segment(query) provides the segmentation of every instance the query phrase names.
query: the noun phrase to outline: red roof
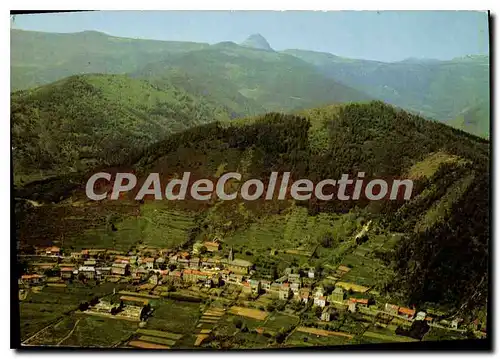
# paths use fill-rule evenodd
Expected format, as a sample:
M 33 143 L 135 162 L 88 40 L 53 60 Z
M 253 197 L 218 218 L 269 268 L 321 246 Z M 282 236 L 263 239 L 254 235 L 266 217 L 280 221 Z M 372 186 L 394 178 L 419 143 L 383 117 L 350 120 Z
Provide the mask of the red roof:
M 368 299 L 353 298 L 349 298 L 349 301 L 362 304 L 366 304 L 367 306 L 368 302 Z
M 25 279 L 30 279 L 41 278 L 44 276 L 36 274 L 31 274 L 29 275 L 24 275 L 20 278 Z
M 75 268 L 67 267 L 63 267 L 59 270 L 62 272 L 66 272 L 75 270 L 73 269 Z
M 414 315 L 415 314 L 415 310 L 409 308 L 401 307 L 399 308 L 399 312 L 410 315 Z

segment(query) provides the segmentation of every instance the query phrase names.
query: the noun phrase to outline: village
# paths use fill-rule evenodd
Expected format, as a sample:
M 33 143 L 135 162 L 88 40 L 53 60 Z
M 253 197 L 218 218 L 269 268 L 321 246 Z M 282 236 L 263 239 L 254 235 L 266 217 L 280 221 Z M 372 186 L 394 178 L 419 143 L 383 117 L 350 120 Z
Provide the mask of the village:
M 316 336 L 342 336 L 352 340 L 356 333 L 325 330 L 340 317 L 355 316 L 363 328 L 373 324 L 391 335 L 366 331 L 363 335 L 372 340 L 404 341 L 421 340 L 431 327 L 462 334 L 471 329 L 469 325 L 465 326 L 459 317 L 443 319 L 424 308 L 411 308 L 385 301 L 378 292 L 368 287 L 341 279 L 352 268 L 341 264 L 332 272 L 319 272 L 314 268 L 286 268 L 279 278 L 265 279 L 261 277 L 252 262 L 235 257 L 232 247 L 223 249 L 223 242 L 216 237 L 211 240 L 195 244 L 190 251 L 139 246 L 128 252 L 107 249 L 85 249 L 68 253 L 55 246 L 36 249 L 36 253 L 21 256 L 28 264 L 27 272 L 19 278 L 19 299 L 24 300 L 30 291 L 39 291 L 46 287 L 66 287 L 72 283 L 88 283 L 92 285 L 107 283 L 113 285 L 112 293 L 102 297 L 96 296 L 79 304 L 77 312 L 99 317 L 125 320 L 138 323 L 139 330 L 147 326 L 148 318 L 155 316 L 155 302 L 164 298 L 182 301 L 203 301 L 212 303 L 201 318 L 198 327 L 195 346 L 202 346 L 212 331 L 212 327 L 203 329 L 203 325 L 213 326 L 226 312 L 252 320 L 257 319 L 265 321 L 271 311 L 299 318 L 295 325 L 280 330 L 290 336 L 293 331 Z M 162 346 L 157 338 L 151 343 L 141 340 L 129 340 L 127 347 L 141 347 Z M 481 330 L 479 322 L 474 324 L 473 332 L 480 337 L 485 336 L 485 327 Z

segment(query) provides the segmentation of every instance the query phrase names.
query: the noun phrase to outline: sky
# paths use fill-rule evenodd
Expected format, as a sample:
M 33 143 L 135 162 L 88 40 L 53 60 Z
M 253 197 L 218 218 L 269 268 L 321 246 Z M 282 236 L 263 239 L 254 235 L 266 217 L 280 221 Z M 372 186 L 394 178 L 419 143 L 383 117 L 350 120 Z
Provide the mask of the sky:
M 327 52 L 340 56 L 392 62 L 410 58 L 428 58 L 444 60 L 467 55 L 488 54 L 489 49 L 488 16 L 486 12 L 446 11 L 333 11 L 327 12 L 311 11 L 101 11 L 90 12 L 16 15 L 12 28 L 48 32 L 78 32 L 86 30 L 100 31 L 114 36 L 135 38 L 213 43 L 224 41 L 242 42 L 250 35 L 256 33 L 263 35 L 274 50 L 299 49 Z

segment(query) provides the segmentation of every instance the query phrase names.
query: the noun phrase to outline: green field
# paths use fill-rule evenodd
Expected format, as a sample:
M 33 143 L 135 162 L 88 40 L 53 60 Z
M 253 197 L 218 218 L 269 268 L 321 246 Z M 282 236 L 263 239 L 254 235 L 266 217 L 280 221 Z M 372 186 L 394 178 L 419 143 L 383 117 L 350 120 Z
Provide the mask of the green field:
M 119 344 L 127 339 L 134 334 L 137 328 L 137 324 L 126 320 L 118 320 L 84 315 L 80 315 L 81 319 L 75 329 L 71 336 L 66 339 L 62 345 L 65 346 L 92 347 L 112 347 Z
M 169 300 L 159 300 L 152 315 L 148 320 L 146 329 L 150 329 L 162 331 L 166 331 L 179 334 L 189 334 L 194 333 L 197 321 L 201 314 L 199 310 L 199 303 L 181 302 L 168 299 Z

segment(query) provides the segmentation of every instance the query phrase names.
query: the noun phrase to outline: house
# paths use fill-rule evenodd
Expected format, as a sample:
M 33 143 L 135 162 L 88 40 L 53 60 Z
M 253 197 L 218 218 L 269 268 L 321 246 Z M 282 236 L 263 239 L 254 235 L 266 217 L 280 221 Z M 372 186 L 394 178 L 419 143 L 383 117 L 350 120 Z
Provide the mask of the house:
M 168 280 L 173 283 L 178 283 L 182 281 L 182 272 L 180 271 L 170 271 L 168 274 Z
M 166 259 L 164 257 L 160 257 L 156 259 L 156 265 L 159 267 L 163 265 L 165 263 Z
M 83 264 L 84 266 L 88 266 L 88 267 L 92 266 L 96 266 L 96 261 L 94 260 L 85 260 Z
M 325 296 L 321 296 L 319 297 L 315 297 L 314 300 L 314 305 L 321 307 L 325 307 L 326 305 L 326 298 Z
M 88 279 L 94 279 L 96 274 L 96 272 L 95 267 L 81 266 L 78 270 L 79 274 L 81 273 Z
M 331 316 L 332 312 L 331 308 L 325 307 L 324 308 L 321 314 L 321 320 L 324 321 L 329 322 L 331 320 Z
M 21 278 L 22 282 L 26 284 L 39 284 L 44 282 L 45 281 L 45 277 L 44 275 L 34 274 L 26 274 L 28 275 L 23 275 Z
M 92 258 L 97 259 L 98 257 L 102 257 L 106 253 L 106 249 L 89 249 L 88 252 L 88 256 Z
M 290 288 L 289 283 L 283 283 L 279 291 L 279 299 L 282 300 L 288 300 L 290 296 L 291 292 Z
M 426 313 L 422 311 L 421 311 L 416 314 L 415 320 L 420 321 L 421 321 L 425 320 L 426 316 Z
M 324 290 L 322 286 L 320 286 L 316 288 L 314 295 L 315 298 L 324 296 Z
M 349 301 L 348 306 L 348 311 L 352 313 L 355 313 L 357 308 L 357 302 L 353 301 Z
M 288 282 L 291 283 L 299 283 L 300 285 L 301 281 L 300 274 L 288 274 Z
M 349 302 L 355 302 L 358 306 L 366 308 L 367 306 L 368 308 L 369 300 L 365 298 L 349 298 Z
M 398 315 L 406 318 L 407 319 L 413 319 L 414 316 L 416 311 L 413 309 L 402 307 L 400 307 L 398 311 Z
M 71 279 L 73 276 L 73 272 L 74 268 L 70 267 L 61 267 L 60 271 L 60 275 L 61 279 Z
M 149 270 L 151 270 L 154 268 L 155 258 L 151 257 L 144 257 L 146 258 L 141 258 L 141 262 L 140 264 L 145 268 Z
M 129 265 L 125 263 L 113 263 L 112 267 L 111 268 L 111 273 L 114 275 L 119 275 L 124 276 L 128 274 L 129 270 Z
M 96 271 L 100 271 L 102 276 L 106 275 L 110 275 L 111 273 L 111 267 L 96 267 Z
M 220 251 L 221 247 L 221 245 L 218 241 L 215 241 L 211 242 L 204 242 L 203 245 L 207 250 L 209 252 L 215 252 Z
M 254 294 L 259 294 L 261 289 L 261 282 L 257 280 L 250 280 L 247 282 L 249 282 L 251 289 L 251 293 Z
M 242 287 L 242 292 L 246 294 L 251 294 L 251 286 L 249 282 L 246 281 L 241 283 Z
M 396 305 L 388 303 L 386 303 L 385 306 L 384 310 L 388 313 L 394 315 L 398 315 L 399 307 Z
M 83 256 L 81 251 L 79 252 L 71 252 L 70 257 L 75 260 L 79 260 L 82 259 Z
M 251 262 L 241 259 L 235 259 L 227 263 L 227 266 L 229 270 L 235 273 L 244 274 L 248 274 L 250 269 L 254 266 Z
M 308 274 L 308 278 L 315 278 L 315 270 L 316 269 L 312 268 L 310 270 L 309 268 Z
M 58 256 L 60 253 L 60 248 L 55 246 L 53 246 L 45 249 L 45 254 L 48 256 L 54 256 L 54 255 Z
M 305 304 L 307 304 L 309 300 L 310 292 L 309 290 L 305 289 L 301 291 L 300 290 L 299 297 L 301 302 Z
M 242 283 L 243 279 L 243 275 L 234 273 L 230 273 L 228 278 L 228 282 L 233 283 L 239 284 Z
M 260 280 L 261 285 L 261 289 L 265 291 L 269 291 L 271 287 L 271 282 L 268 280 L 262 280 L 261 282 Z
M 157 274 L 153 274 L 153 276 L 152 274 L 148 280 L 148 282 L 154 285 L 157 285 L 158 283 L 158 276 Z
M 343 288 L 339 287 L 336 287 L 330 296 L 332 302 L 341 303 L 343 303 L 344 299 L 344 292 Z
M 450 326 L 453 329 L 458 329 L 459 324 L 463 321 L 462 320 L 461 318 L 456 318 L 452 320 Z
M 189 261 L 189 267 L 195 269 L 199 269 L 200 265 L 200 258 L 191 258 Z
M 298 295 L 300 287 L 300 283 L 294 282 L 295 283 L 290 283 L 290 287 L 291 291 L 295 294 L 293 295 Z

